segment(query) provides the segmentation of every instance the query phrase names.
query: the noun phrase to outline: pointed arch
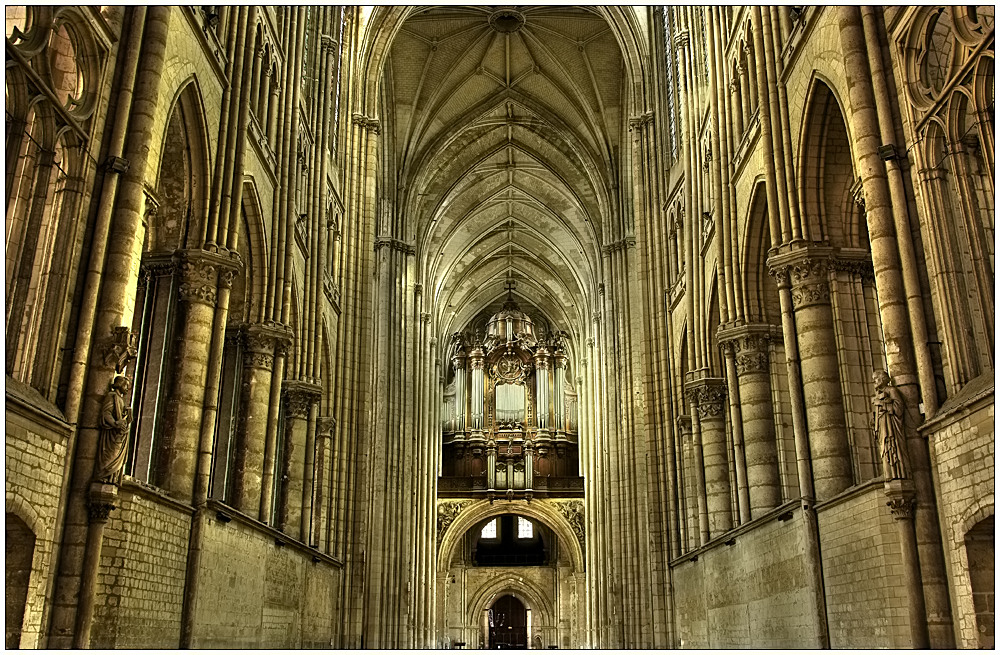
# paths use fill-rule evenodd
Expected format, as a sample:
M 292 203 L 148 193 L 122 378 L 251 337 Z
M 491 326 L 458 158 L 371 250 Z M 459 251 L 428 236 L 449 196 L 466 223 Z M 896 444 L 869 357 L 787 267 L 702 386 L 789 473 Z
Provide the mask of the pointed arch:
M 777 286 L 773 278 L 768 272 L 766 261 L 773 241 L 770 229 L 765 182 L 759 179 L 751 193 L 742 249 L 742 259 L 743 287 L 748 318 L 752 322 L 760 322 L 777 325 L 781 322 Z
M 242 216 L 241 234 L 236 249 L 243 261 L 245 284 L 248 291 L 247 298 L 250 306 L 247 313 L 247 321 L 256 323 L 263 322 L 264 299 L 268 277 L 267 238 L 263 209 L 255 180 L 252 176 L 246 176 L 243 183 Z
M 813 241 L 828 241 L 832 247 L 861 247 L 861 232 L 857 223 L 858 214 L 854 202 L 856 174 L 851 149 L 850 133 L 841 102 L 832 86 L 815 74 L 810 85 L 799 151 L 798 189 L 800 205 L 803 209 L 803 237 Z
M 147 231 L 146 250 L 169 252 L 179 248 L 200 248 L 204 242 L 210 195 L 211 159 L 203 100 L 197 79 L 193 75 L 180 84 L 172 100 L 162 136 L 155 186 L 158 197 L 159 207 Z

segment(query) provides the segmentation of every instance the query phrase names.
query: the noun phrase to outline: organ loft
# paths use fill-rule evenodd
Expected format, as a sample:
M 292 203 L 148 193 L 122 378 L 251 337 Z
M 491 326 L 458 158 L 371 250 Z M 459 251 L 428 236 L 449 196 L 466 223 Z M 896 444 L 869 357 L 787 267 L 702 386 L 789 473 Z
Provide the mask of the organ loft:
M 995 644 L 995 9 L 991 6 L 117 6 L 43 4 L 5 7 L 5 646 L 10 649 L 817 648 L 994 648 Z
M 485 493 L 488 500 L 497 497 L 530 499 L 537 493 L 543 496 L 571 494 L 582 498 L 583 486 L 579 472 L 577 446 L 577 397 L 567 380 L 568 356 L 563 346 L 564 332 L 537 329 L 530 316 L 521 311 L 512 294 L 515 282 L 507 282 L 507 297 L 498 311 L 475 318 L 466 334 L 456 332 L 451 338 L 450 351 L 452 381 L 444 387 L 444 439 L 439 494 L 462 492 Z

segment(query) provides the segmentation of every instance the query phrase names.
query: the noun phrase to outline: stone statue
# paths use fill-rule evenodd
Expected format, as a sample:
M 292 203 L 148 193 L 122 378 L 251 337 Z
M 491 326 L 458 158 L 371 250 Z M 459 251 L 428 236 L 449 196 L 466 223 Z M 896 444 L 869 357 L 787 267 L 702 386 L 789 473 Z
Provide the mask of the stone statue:
M 93 481 L 98 482 L 120 485 L 126 458 L 130 424 L 132 420 L 132 412 L 126 397 L 129 390 L 129 381 L 125 376 L 117 375 L 112 381 L 104 400 L 100 422 L 100 433 Z
M 888 373 L 884 371 L 876 371 L 873 376 L 875 387 L 875 394 L 873 398 L 873 429 L 880 452 L 884 480 L 903 479 L 907 477 L 908 465 L 904 441 L 903 412 L 904 404 L 901 394 L 895 387 Z

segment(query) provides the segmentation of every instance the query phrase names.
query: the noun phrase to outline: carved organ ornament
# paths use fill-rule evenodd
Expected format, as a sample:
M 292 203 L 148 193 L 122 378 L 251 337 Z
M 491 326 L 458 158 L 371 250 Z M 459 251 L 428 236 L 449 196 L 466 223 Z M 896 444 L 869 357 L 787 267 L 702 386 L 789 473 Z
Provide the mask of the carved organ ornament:
M 454 334 L 448 356 L 454 371 L 453 379 L 444 389 L 442 426 L 446 460 L 444 476 L 482 478 L 489 496 L 531 497 L 536 476 L 577 476 L 576 449 L 576 394 L 565 378 L 567 358 L 564 352 L 562 333 L 540 336 L 531 318 L 519 309 L 509 290 L 504 306 L 486 322 L 485 332 Z M 566 459 L 561 465 L 549 460 Z

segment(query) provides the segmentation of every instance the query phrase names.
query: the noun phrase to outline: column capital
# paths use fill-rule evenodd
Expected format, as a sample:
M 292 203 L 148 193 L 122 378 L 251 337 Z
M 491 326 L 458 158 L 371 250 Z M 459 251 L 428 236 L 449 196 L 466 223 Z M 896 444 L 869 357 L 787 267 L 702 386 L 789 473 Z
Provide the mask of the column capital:
M 244 355 L 244 366 L 271 370 L 273 366 L 273 359 L 279 347 L 286 347 L 290 340 L 290 334 L 288 330 L 279 324 L 253 324 L 248 326 L 244 333 L 244 344 L 246 351 Z
M 735 358 L 736 371 L 738 376 L 750 374 L 769 372 L 769 347 L 772 340 L 776 338 L 780 339 L 780 333 L 776 334 L 777 327 L 763 323 L 750 323 L 740 322 L 721 326 L 717 333 L 717 338 L 720 344 L 727 352 L 731 352 Z
M 360 113 L 354 113 L 352 116 L 352 123 L 368 131 L 374 135 L 380 135 L 381 125 L 379 119 L 377 118 L 368 117 Z
M 720 416 L 723 412 L 724 403 L 726 396 L 726 387 L 724 378 L 701 378 L 685 385 L 685 390 L 690 400 L 694 402 L 700 419 Z
M 321 394 L 321 387 L 313 383 L 297 380 L 292 380 L 282 383 L 282 393 L 285 399 L 286 408 L 290 417 L 302 419 L 307 418 L 312 405 L 320 400 Z
M 828 273 L 833 249 L 827 246 L 810 244 L 791 244 L 781 247 L 778 252 L 767 259 L 769 273 L 774 276 L 779 288 L 791 288 L 793 305 L 795 309 L 822 304 L 828 304 L 830 300 Z

